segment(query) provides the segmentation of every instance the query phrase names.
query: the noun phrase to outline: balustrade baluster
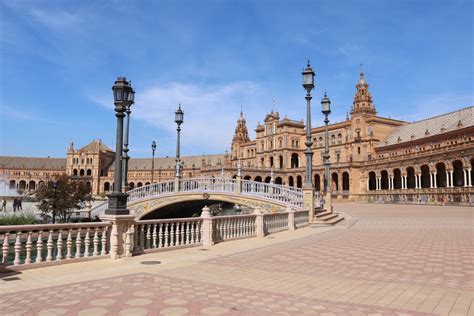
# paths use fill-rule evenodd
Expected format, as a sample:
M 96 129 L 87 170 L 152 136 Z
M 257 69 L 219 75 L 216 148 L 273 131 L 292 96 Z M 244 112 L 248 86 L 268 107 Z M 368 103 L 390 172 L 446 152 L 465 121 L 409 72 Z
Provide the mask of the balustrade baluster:
M 84 257 L 89 257 L 91 255 L 90 252 L 90 229 L 89 226 L 86 230 L 86 233 L 84 243 L 85 247 L 84 252 Z
M 94 231 L 93 243 L 94 247 L 93 252 L 93 257 L 95 257 L 99 255 L 99 250 L 98 252 L 99 246 L 99 232 L 98 234 L 99 229 L 97 226 Z
M 180 228 L 181 223 L 180 222 L 176 222 L 176 244 L 177 246 L 181 245 L 181 241 Z
M 183 245 L 185 244 L 185 240 L 186 236 L 185 237 L 185 232 L 184 228 L 185 222 L 181 222 L 181 244 Z
M 2 263 L 7 263 L 8 261 L 9 243 L 9 234 L 7 231 L 4 235 L 2 247 Z
M 192 221 L 191 223 L 190 221 L 191 227 L 190 226 L 191 232 L 191 243 L 194 244 L 196 239 L 195 232 L 195 226 L 196 222 Z
M 145 235 L 144 226 L 146 225 L 139 225 L 139 229 L 140 251 L 144 252 L 143 251 L 145 248 L 145 244 L 144 246 L 145 240 Z
M 80 258 L 81 256 L 81 249 L 82 243 L 81 232 L 81 228 L 79 228 L 77 229 L 76 238 L 76 249 L 75 258 Z
M 47 248 L 47 252 L 46 261 L 48 262 L 53 260 L 53 250 L 54 246 L 53 239 L 53 231 L 52 229 L 48 231 Z
M 152 247 L 151 244 L 151 229 L 152 225 L 145 225 L 146 239 L 146 246 L 145 244 L 146 249 L 148 249 Z
M 102 227 L 101 245 L 101 255 L 104 255 L 104 257 L 107 253 L 107 241 L 108 227 L 106 226 L 104 227 Z
M 191 239 L 189 238 L 191 238 L 190 233 L 190 226 L 191 222 L 188 221 L 184 223 L 186 223 L 186 244 L 190 244 Z
M 43 232 L 41 229 L 38 233 L 38 238 L 36 244 L 36 262 L 38 263 L 43 261 L 42 256 L 43 243 L 42 236 Z
M 169 242 L 168 244 L 169 239 L 168 235 L 169 231 L 169 223 L 166 223 L 165 226 L 165 245 L 163 246 L 168 247 L 169 247 Z
M 139 227 L 137 223 L 133 224 L 134 235 L 133 246 L 134 251 L 138 251 L 139 249 L 139 240 L 138 233 Z
M 26 251 L 25 264 L 31 264 L 32 262 L 31 256 L 32 254 L 32 231 L 29 231 L 28 233 L 26 245 Z
M 56 244 L 57 251 L 55 260 L 59 261 L 63 259 L 62 251 L 63 247 L 63 238 L 62 229 L 59 229 L 57 237 Z
M 160 223 L 159 226 L 159 240 L 158 247 L 163 247 L 163 223 Z
M 149 225 L 153 227 L 152 230 L 153 228 L 152 235 L 152 240 L 153 244 L 152 246 L 153 248 L 157 248 L 158 247 L 157 244 L 157 233 L 156 228 L 157 230 L 157 224 L 152 224 L 154 225 Z
M 175 223 L 171 222 L 173 223 L 170 223 L 170 247 L 174 246 L 174 239 L 175 235 L 174 237 L 175 231 Z
M 22 262 L 20 262 L 21 246 L 21 231 L 18 231 L 16 234 L 16 239 L 14 247 L 15 257 L 14 261 L 14 265 L 18 265 Z
M 71 259 L 72 257 L 72 229 L 71 227 L 68 231 L 68 235 L 66 243 L 67 252 L 66 255 L 66 259 Z

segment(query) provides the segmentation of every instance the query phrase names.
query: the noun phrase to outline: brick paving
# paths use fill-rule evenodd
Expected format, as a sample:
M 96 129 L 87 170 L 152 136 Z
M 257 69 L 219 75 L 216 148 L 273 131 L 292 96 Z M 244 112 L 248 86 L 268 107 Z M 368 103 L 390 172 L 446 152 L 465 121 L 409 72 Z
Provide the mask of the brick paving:
M 124 260 L 102 260 L 28 270 L 0 281 L 0 288 L 4 290 L 0 298 L 0 315 L 310 315 L 474 315 L 474 266 L 473 209 L 414 206 L 345 204 L 336 206 L 347 214 L 348 220 L 337 228 L 325 229 L 304 228 L 293 232 L 284 232 L 260 239 L 256 238 L 223 243 L 204 251 L 195 248 L 144 255 Z M 148 266 L 140 263 L 159 259 L 162 265 Z

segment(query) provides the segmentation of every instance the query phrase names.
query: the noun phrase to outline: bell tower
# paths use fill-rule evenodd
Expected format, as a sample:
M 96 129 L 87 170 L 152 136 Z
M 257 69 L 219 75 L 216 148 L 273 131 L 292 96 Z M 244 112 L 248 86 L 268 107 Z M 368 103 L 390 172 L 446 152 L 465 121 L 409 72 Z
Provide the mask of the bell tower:
M 353 107 L 351 113 L 352 115 L 359 114 L 370 114 L 375 115 L 376 113 L 375 106 L 373 105 L 372 96 L 368 89 L 369 85 L 366 81 L 363 70 L 361 64 L 360 76 L 359 80 L 356 86 L 357 91 L 354 97 Z
M 250 141 L 250 139 L 248 135 L 248 131 L 246 125 L 246 121 L 243 114 L 243 111 L 241 110 L 239 119 L 237 120 L 237 124 L 232 141 L 232 159 L 239 159 L 240 145 L 249 141 Z

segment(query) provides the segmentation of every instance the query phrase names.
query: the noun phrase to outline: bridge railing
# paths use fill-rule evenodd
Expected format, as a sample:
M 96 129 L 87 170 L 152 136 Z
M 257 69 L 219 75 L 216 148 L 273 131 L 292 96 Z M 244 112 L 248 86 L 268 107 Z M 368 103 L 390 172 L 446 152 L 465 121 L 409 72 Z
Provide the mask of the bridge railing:
M 171 181 L 156 183 L 133 189 L 128 191 L 128 203 L 154 197 L 182 192 L 223 192 L 254 196 L 279 202 L 299 208 L 303 208 L 303 194 L 301 189 L 268 183 L 264 183 L 248 180 L 241 180 L 241 188 L 238 188 L 239 183 L 236 179 L 214 178 L 192 178 L 190 179 L 180 179 L 178 183 L 178 188 L 175 188 L 175 181 Z M 108 206 L 108 202 L 106 201 L 92 208 L 91 217 L 103 215 Z
M 112 224 L 104 222 L 94 223 L 29 225 L 0 226 L 1 258 L 0 262 L 4 265 L 25 266 L 37 265 L 44 262 L 49 263 L 104 257 L 109 254 L 110 242 L 110 237 L 109 235 Z
M 191 192 L 195 191 L 206 192 L 235 192 L 236 190 L 237 181 L 235 179 L 215 178 L 198 178 L 194 179 L 179 179 L 179 192 Z
M 301 189 L 272 184 L 268 183 L 264 183 L 247 180 L 242 180 L 242 194 L 245 194 L 263 197 L 299 207 L 302 207 L 303 203 L 303 194 Z

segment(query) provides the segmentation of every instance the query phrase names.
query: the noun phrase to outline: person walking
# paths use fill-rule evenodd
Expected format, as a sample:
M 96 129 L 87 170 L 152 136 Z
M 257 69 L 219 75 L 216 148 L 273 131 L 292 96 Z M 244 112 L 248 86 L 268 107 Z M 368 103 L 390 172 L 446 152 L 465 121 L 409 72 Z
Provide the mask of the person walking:
M 18 204 L 18 199 L 16 198 L 14 198 L 13 205 L 13 212 L 16 212 Z
M 18 210 L 22 210 L 22 197 L 20 197 L 17 204 L 18 208 Z
M 5 198 L 3 198 L 2 203 L 2 211 L 5 212 L 6 212 L 6 209 L 7 203 Z

